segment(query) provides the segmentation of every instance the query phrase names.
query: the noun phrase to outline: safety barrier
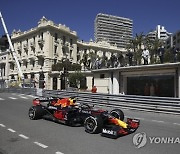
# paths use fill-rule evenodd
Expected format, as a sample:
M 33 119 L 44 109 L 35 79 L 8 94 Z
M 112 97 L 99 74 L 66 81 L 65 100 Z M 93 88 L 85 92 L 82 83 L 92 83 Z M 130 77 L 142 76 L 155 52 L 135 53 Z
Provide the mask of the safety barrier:
M 8 89 L 0 90 L 0 92 L 1 92 L 22 93 L 27 94 L 37 95 L 37 97 L 42 97 L 40 96 L 47 97 L 70 97 L 75 96 L 77 99 L 79 103 L 87 103 L 102 106 L 117 108 L 129 109 L 143 111 L 147 111 L 161 113 L 166 113 L 180 115 L 180 98 L 162 97 L 147 96 L 127 95 L 116 95 L 97 93 L 84 92 L 70 91 L 50 90 L 44 90 L 29 88 L 14 88 L 12 89 Z
M 42 94 L 46 97 L 67 97 L 76 96 L 78 100 L 78 102 L 83 103 L 88 103 L 96 105 L 103 106 L 118 108 L 122 108 L 135 110 L 144 111 L 148 111 L 160 113 L 167 113 L 180 115 L 180 100 L 179 98 L 161 97 L 145 96 L 129 95 L 114 95 L 98 93 L 81 92 L 67 91 L 56 91 L 44 90 Z

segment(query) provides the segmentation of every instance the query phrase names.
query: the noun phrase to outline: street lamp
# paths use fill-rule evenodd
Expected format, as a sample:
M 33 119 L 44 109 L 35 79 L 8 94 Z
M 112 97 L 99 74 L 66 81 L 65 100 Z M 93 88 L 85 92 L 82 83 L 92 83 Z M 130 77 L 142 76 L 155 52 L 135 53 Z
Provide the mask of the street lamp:
M 68 57 L 67 59 L 68 55 L 66 53 L 65 55 L 65 59 L 64 60 L 65 64 L 63 69 L 64 79 L 65 85 L 65 89 L 67 89 L 67 75 L 68 71 L 67 64 Z

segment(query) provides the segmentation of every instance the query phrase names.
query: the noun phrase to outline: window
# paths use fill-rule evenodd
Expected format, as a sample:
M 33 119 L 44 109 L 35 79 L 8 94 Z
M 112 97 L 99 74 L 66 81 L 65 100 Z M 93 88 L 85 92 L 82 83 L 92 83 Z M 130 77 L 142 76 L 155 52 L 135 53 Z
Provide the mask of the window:
M 145 86 L 146 84 L 150 87 L 151 85 L 154 86 L 155 90 L 155 94 L 156 96 L 167 97 L 174 97 L 174 86 L 175 88 L 174 79 L 174 75 L 158 75 L 154 76 L 150 76 L 132 77 L 128 77 L 127 80 L 127 94 L 132 95 L 146 95 L 144 94 L 145 90 Z M 149 94 L 150 96 L 150 93 Z
M 58 34 L 56 33 L 55 33 L 55 38 L 56 42 L 58 38 Z
M 5 66 L 4 65 L 3 70 L 4 70 L 3 74 L 4 73 L 3 75 L 5 76 L 6 74 L 5 70 L 6 71 Z
M 79 47 L 77 47 L 77 54 L 79 54 Z
M 81 60 L 80 59 L 80 55 L 77 55 L 77 61 Z
M 31 60 L 30 63 L 34 68 L 35 65 L 35 60 Z
M 42 41 L 43 39 L 43 33 L 42 31 L 41 35 Z
M 71 38 L 70 40 L 70 44 L 72 47 L 73 44 L 73 40 Z
M 28 62 L 26 61 L 24 61 L 24 65 L 27 69 Z
M 24 78 L 27 79 L 28 79 L 28 78 L 27 74 L 24 74 Z
M 103 79 L 105 78 L 105 74 L 100 74 L 100 78 Z
M 65 35 L 64 37 L 63 35 L 63 45 L 65 45 L 66 39 Z
M 54 59 L 54 64 L 57 64 L 57 59 Z
M 67 54 L 66 53 L 65 48 L 62 48 L 63 55 Z
M 19 60 L 19 64 L 21 68 L 21 62 Z
M 70 50 L 70 58 L 72 58 L 72 50 Z
M 31 79 L 34 79 L 35 76 L 34 73 L 31 73 Z
M 55 44 L 54 49 L 54 54 L 58 53 L 57 52 L 57 46 Z
M 39 58 L 38 61 L 38 65 L 43 66 L 44 66 L 44 58 Z

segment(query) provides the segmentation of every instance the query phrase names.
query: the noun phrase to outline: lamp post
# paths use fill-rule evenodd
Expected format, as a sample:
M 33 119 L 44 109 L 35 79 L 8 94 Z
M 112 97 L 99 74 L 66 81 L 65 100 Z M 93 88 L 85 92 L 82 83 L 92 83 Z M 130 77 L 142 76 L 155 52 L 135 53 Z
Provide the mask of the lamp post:
M 64 71 L 64 75 L 65 87 L 65 91 L 67 88 L 67 75 L 68 71 L 67 64 L 68 57 L 67 59 L 68 55 L 66 54 L 64 55 L 66 56 L 65 59 Z
M 43 70 L 42 65 L 40 69 L 42 71 L 40 71 L 39 84 L 39 88 L 43 88 L 42 89 L 46 86 L 43 84 L 45 84 Z

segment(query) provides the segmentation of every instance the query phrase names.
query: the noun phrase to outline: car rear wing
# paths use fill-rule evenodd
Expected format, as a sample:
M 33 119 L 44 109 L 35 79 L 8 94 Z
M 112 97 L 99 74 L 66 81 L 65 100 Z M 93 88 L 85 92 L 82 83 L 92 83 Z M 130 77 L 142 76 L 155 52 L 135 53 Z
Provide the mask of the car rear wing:
M 53 101 L 56 101 L 61 98 L 53 97 L 39 97 L 41 98 L 37 98 L 33 99 L 33 104 L 34 106 L 41 105 L 42 102 L 48 102 L 49 103 Z

